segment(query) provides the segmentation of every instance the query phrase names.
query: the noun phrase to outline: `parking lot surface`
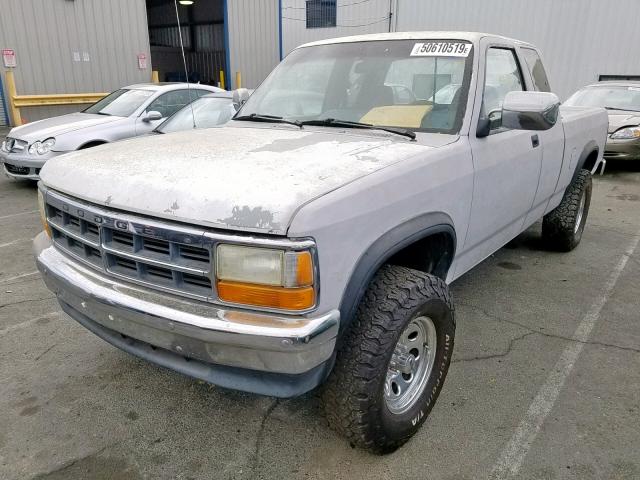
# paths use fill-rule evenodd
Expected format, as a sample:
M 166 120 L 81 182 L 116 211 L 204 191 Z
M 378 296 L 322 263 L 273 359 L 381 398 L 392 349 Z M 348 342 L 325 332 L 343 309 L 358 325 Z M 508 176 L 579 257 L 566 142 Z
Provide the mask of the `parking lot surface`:
M 218 388 L 148 364 L 105 343 L 62 313 L 37 273 L 31 253 L 31 240 L 40 230 L 35 185 L 0 178 L 0 479 L 220 479 L 231 478 L 446 479 L 507 478 L 548 479 L 640 479 L 640 248 L 640 166 L 615 165 L 602 177 L 596 177 L 590 216 L 581 245 L 568 255 L 545 251 L 539 242 L 539 223 L 452 285 L 457 311 L 457 334 L 454 358 L 441 397 L 421 431 L 398 452 L 380 458 L 352 448 L 326 426 L 315 392 L 292 400 L 277 400 Z

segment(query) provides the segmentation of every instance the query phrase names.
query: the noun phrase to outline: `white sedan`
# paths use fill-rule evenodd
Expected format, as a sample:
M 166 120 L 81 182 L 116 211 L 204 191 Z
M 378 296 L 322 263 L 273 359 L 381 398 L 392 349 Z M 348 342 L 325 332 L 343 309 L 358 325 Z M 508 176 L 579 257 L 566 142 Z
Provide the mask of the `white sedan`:
M 12 129 L 0 148 L 0 158 L 4 165 L 5 172 L 9 177 L 37 180 L 42 167 L 48 159 L 72 151 L 91 147 L 139 135 L 148 134 L 167 118 L 192 101 L 204 95 L 225 90 L 214 87 L 198 84 L 175 83 L 153 84 L 131 85 L 115 91 L 83 111 L 37 121 Z

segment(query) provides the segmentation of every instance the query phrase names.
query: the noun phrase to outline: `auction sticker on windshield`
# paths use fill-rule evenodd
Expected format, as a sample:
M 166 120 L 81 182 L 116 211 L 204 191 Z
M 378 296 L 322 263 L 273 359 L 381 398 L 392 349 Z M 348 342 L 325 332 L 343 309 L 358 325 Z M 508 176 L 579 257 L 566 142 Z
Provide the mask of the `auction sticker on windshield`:
M 470 43 L 445 41 L 428 41 L 430 42 L 416 43 L 411 52 L 410 56 L 437 56 L 460 57 L 467 57 L 471 50 L 472 46 Z

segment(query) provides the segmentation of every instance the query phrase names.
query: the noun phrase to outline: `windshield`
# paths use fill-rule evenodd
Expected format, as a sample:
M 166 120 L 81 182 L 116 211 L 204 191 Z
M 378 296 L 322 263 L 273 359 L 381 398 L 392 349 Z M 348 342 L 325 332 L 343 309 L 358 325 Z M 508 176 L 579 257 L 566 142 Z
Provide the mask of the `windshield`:
M 195 117 L 196 128 L 206 128 L 218 126 L 227 123 L 236 112 L 231 98 L 205 98 L 207 97 L 196 100 L 191 104 L 184 107 L 160 125 L 156 130 L 162 133 L 167 133 L 185 130 L 192 129 L 194 122 L 193 118 Z
M 270 75 L 246 102 L 239 115 L 273 115 L 289 120 L 302 121 L 332 119 L 366 123 L 378 126 L 407 128 L 412 130 L 445 133 L 457 133 L 462 122 L 469 87 L 472 44 L 460 41 L 399 40 L 331 44 L 300 48 L 292 52 Z
M 610 109 L 615 109 L 633 111 L 640 111 L 640 87 L 630 86 L 598 86 L 583 89 L 577 92 L 565 102 L 566 105 L 573 106 L 603 107 Z
M 155 92 L 150 90 L 126 89 L 121 89 L 113 92 L 96 103 L 84 110 L 85 113 L 108 115 L 127 117 L 139 108 L 146 100 L 152 96 Z

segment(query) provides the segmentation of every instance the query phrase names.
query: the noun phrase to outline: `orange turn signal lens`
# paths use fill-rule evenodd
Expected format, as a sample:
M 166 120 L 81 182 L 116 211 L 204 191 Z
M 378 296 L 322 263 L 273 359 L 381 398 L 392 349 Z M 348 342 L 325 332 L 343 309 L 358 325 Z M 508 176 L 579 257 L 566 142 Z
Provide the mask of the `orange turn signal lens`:
M 267 307 L 279 309 L 300 311 L 313 307 L 315 303 L 315 292 L 313 287 L 294 288 L 290 288 L 262 285 L 225 281 L 217 281 L 217 287 L 218 297 L 222 300 L 227 302 L 262 307 Z

